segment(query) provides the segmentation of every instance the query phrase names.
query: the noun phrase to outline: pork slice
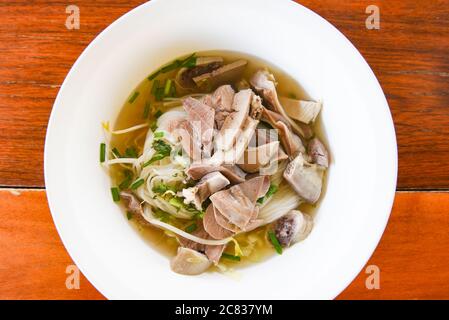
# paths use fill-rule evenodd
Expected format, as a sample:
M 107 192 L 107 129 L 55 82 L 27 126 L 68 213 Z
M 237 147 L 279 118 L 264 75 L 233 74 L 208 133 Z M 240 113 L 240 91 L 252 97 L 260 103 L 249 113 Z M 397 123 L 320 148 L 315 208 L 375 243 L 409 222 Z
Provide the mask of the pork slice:
M 181 237 L 178 237 L 178 240 L 181 246 L 194 250 L 201 252 L 204 252 L 206 248 L 206 245 Z M 200 238 L 204 239 L 208 239 L 209 235 L 208 234 L 203 227 L 202 223 L 197 223 L 197 229 L 191 233 L 194 235 Z
M 226 190 L 219 191 L 211 196 L 210 199 L 215 208 L 231 223 L 242 229 L 247 225 L 251 218 L 253 214 L 255 203 L 250 200 L 245 194 L 242 190 L 238 184 Z
M 264 196 L 267 193 L 270 186 L 270 178 L 267 176 L 260 176 L 251 179 L 240 184 L 238 186 L 250 201 L 254 203 L 260 198 Z
M 223 157 L 224 163 L 231 165 L 235 165 L 243 155 L 250 141 L 253 136 L 258 125 L 259 121 L 249 117 L 245 121 L 241 132 L 238 136 L 234 146 L 231 149 L 227 150 L 223 153 Z
M 193 203 L 198 210 L 202 210 L 202 203 L 212 194 L 222 189 L 231 183 L 224 175 L 217 171 L 209 173 L 202 177 L 198 184 L 193 187 L 187 188 L 182 190 L 182 194 L 185 199 L 184 201 L 186 204 Z
M 205 231 L 214 239 L 220 240 L 223 239 L 227 238 L 233 235 L 235 233 L 229 230 L 225 229 L 218 224 L 215 218 L 214 209 L 214 207 L 211 203 L 206 210 L 206 211 L 203 218 L 203 226 Z
M 218 209 L 214 208 L 214 213 L 216 222 L 222 227 L 225 229 L 235 233 L 237 233 L 241 231 L 241 229 L 229 222 L 227 218 L 225 218 L 221 212 Z
M 225 65 L 211 72 L 203 74 L 199 76 L 193 78 L 193 80 L 199 88 L 205 90 L 210 91 L 216 88 L 221 85 L 226 84 L 232 83 L 236 82 L 239 78 L 241 78 L 247 64 L 247 60 L 238 60 L 236 61 Z
M 304 146 L 300 138 L 290 130 L 291 127 L 282 115 L 264 108 L 262 117 L 263 121 L 267 122 L 274 128 L 278 130 L 279 138 L 287 154 L 292 157 L 296 156 L 298 152 L 305 152 Z
M 322 187 L 322 183 L 324 172 L 324 168 L 315 164 L 311 164 L 306 161 L 301 153 L 295 158 L 295 159 L 288 164 L 284 172 L 283 176 L 299 196 L 308 202 L 313 204 L 317 202 L 320 196 Z
M 254 74 L 250 80 L 251 84 L 257 93 L 260 94 L 273 110 L 283 116 L 291 126 L 293 132 L 303 137 L 306 137 L 301 127 L 294 121 L 288 116 L 284 108 L 280 102 L 277 94 L 274 76 L 266 70 L 259 70 Z
M 322 102 L 308 101 L 293 99 L 284 97 L 280 97 L 279 100 L 285 110 L 286 114 L 292 118 L 301 122 L 307 124 L 314 122 L 320 111 L 322 107 Z
M 297 242 L 304 240 L 310 233 L 313 227 L 313 220 L 311 216 L 304 214 L 298 210 L 293 210 L 288 213 L 274 222 L 273 227 L 276 237 L 281 245 L 284 247 L 288 247 Z
M 227 116 L 219 132 L 215 138 L 216 150 L 221 150 L 225 151 L 230 149 L 234 144 L 240 131 L 248 116 L 251 102 L 253 94 L 252 90 L 248 89 L 247 90 L 243 90 L 234 95 L 232 106 L 233 111 Z
M 126 191 L 122 191 L 120 192 L 120 196 L 124 201 L 125 207 L 127 211 L 131 213 L 133 218 L 134 219 L 140 224 L 146 226 L 150 225 L 148 221 L 143 217 L 143 211 L 140 200 L 132 192 Z
M 201 140 L 197 133 L 193 129 L 191 125 L 188 120 L 184 120 L 179 122 L 176 129 L 173 132 L 174 137 L 180 141 L 183 149 L 191 159 L 196 160 L 201 160 L 202 157 L 201 152 Z
M 225 85 L 218 87 L 215 91 L 211 96 L 210 101 L 211 105 L 215 110 L 215 121 L 217 129 L 220 130 L 222 127 L 226 118 L 233 110 L 232 106 L 235 93 L 234 89 L 229 85 Z
M 185 275 L 197 275 L 202 273 L 206 271 L 213 263 L 203 254 L 197 251 L 187 248 L 183 247 L 179 247 L 178 250 L 177 255 L 171 260 L 170 265 L 171 268 L 174 272 Z
M 227 245 L 220 245 L 216 246 L 208 245 L 206 248 L 205 253 L 209 260 L 216 265 L 217 265 L 221 257 L 226 246 Z
M 176 78 L 176 82 L 181 88 L 188 89 L 195 88 L 196 84 L 193 80 L 193 78 L 197 77 L 203 74 L 209 73 L 219 68 L 223 65 L 223 57 L 197 57 L 196 60 L 195 66 L 188 68 L 181 68 L 178 72 Z
M 198 180 L 207 174 L 213 172 L 217 171 L 223 174 L 232 184 L 244 182 L 246 174 L 238 167 L 234 165 L 225 165 L 227 164 L 217 166 L 205 163 L 197 162 L 199 163 L 192 163 L 189 168 L 186 169 L 186 174 L 194 180 Z
M 308 153 L 311 158 L 312 162 L 317 164 L 326 168 L 329 166 L 329 155 L 327 150 L 323 143 L 317 138 L 316 137 L 309 141 L 308 148 Z
M 200 139 L 200 143 L 202 147 L 203 156 L 207 157 L 211 156 L 212 140 L 214 132 L 214 123 L 215 111 L 211 108 L 205 104 L 198 100 L 191 97 L 187 97 L 183 102 L 183 106 L 187 114 L 187 120 L 192 128 L 194 134 L 193 139 Z
M 255 173 L 259 171 L 270 164 L 270 162 L 285 160 L 287 156 L 280 147 L 279 141 L 273 141 L 268 143 L 254 147 L 248 147 L 245 151 L 243 155 L 238 162 L 237 162 L 240 168 L 249 173 Z

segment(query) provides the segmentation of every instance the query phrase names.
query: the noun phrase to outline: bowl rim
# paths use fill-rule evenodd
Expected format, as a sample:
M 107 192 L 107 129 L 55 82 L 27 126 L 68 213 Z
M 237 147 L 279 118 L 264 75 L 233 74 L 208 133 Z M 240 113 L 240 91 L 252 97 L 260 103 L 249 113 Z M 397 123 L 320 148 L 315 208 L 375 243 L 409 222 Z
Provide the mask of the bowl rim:
M 83 51 L 70 69 L 59 90 L 53 105 L 49 119 L 47 129 L 44 148 L 44 176 L 46 189 L 47 199 L 52 217 L 59 236 L 70 257 L 79 269 L 95 288 L 101 292 L 106 298 L 115 296 L 109 290 L 109 288 L 105 288 L 95 281 L 94 275 L 90 273 L 85 262 L 73 249 L 71 243 L 63 234 L 61 226 L 60 217 L 56 212 L 60 211 L 52 199 L 57 195 L 49 175 L 51 168 L 48 167 L 51 145 L 49 139 L 56 124 L 57 113 L 60 112 L 63 107 L 61 102 L 63 94 L 67 89 L 68 84 L 76 72 L 77 68 L 86 57 L 90 51 L 95 50 L 95 47 L 100 40 L 116 26 L 130 18 L 133 14 L 145 8 L 150 8 L 161 4 L 162 0 L 153 0 L 142 4 L 127 12 L 114 21 L 96 36 Z M 313 11 L 298 3 L 288 0 L 281 0 L 284 2 L 289 2 L 292 7 L 299 6 L 319 20 L 332 28 L 335 34 L 351 48 L 357 55 L 364 68 L 363 72 L 368 73 L 370 77 L 374 79 L 376 88 L 382 95 L 383 103 L 383 107 L 387 109 L 389 123 L 385 129 L 388 133 L 391 145 L 394 150 L 391 160 L 392 164 L 391 168 L 393 171 L 389 173 L 391 182 L 392 180 L 391 190 L 385 200 L 388 208 L 388 214 L 385 214 L 381 223 L 382 227 L 378 230 L 376 239 L 371 242 L 370 250 L 366 249 L 365 262 L 357 267 L 358 272 L 349 279 L 342 281 L 341 286 L 327 296 L 331 299 L 336 298 L 358 275 L 369 260 L 378 245 L 387 225 L 391 212 L 393 206 L 396 188 L 398 169 L 398 156 L 396 135 L 392 117 L 386 97 L 378 80 L 370 66 L 350 40 L 328 21 Z M 165 0 L 165 4 L 169 1 Z

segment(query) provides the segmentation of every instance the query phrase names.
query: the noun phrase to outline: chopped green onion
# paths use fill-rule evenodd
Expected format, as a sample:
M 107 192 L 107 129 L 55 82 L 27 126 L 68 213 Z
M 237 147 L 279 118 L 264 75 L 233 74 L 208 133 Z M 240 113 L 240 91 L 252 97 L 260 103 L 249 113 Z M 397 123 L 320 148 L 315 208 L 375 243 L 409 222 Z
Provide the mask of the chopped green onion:
M 133 215 L 131 215 L 133 214 L 129 211 L 126 212 L 127 216 L 127 219 L 130 220 L 131 220 Z
M 155 114 L 154 115 L 154 116 L 157 120 L 162 114 L 162 111 L 161 110 L 157 110 Z
M 170 204 L 178 209 L 181 209 L 183 206 L 183 202 L 179 198 L 175 197 L 169 200 L 169 204 Z
M 176 97 L 177 92 L 176 91 L 176 85 L 172 85 L 171 88 L 170 97 Z
M 171 91 L 172 84 L 172 80 L 171 79 L 167 79 L 165 83 L 164 92 L 164 96 L 167 97 L 170 95 Z
M 264 197 L 259 198 L 257 201 L 260 204 L 264 203 L 267 199 L 274 195 L 278 190 L 278 186 L 274 185 L 275 184 L 270 184 L 270 186 L 267 192 Z
M 141 178 L 137 180 L 131 184 L 130 188 L 131 190 L 135 190 L 140 187 L 140 186 L 144 184 L 144 179 Z
M 196 231 L 198 227 L 196 223 L 194 223 L 190 225 L 185 228 L 185 231 L 189 233 L 191 233 L 195 231 L 195 229 Z
M 119 151 L 115 146 L 112 150 L 112 152 L 117 158 L 121 158 L 122 156 Z
M 138 155 L 136 149 L 134 147 L 130 147 L 125 150 L 125 156 L 129 158 L 138 158 Z
M 158 70 L 152 73 L 148 78 L 150 81 L 156 78 L 159 74 L 164 73 L 166 73 L 174 70 L 178 68 L 185 67 L 190 68 L 196 65 L 196 53 L 193 53 L 193 54 L 182 60 L 177 59 L 174 61 L 165 66 Z
M 156 95 L 156 91 L 158 87 L 159 88 L 160 81 L 158 80 L 154 80 L 152 86 L 151 93 L 154 95 Z
M 223 258 L 234 261 L 239 261 L 241 260 L 240 256 L 237 256 L 226 253 L 223 253 L 222 256 Z
M 119 189 L 122 190 L 128 189 L 132 182 L 133 176 L 133 175 L 132 171 L 128 170 L 126 170 L 125 173 L 125 178 L 119 185 Z
M 135 91 L 129 99 L 128 102 L 131 104 L 136 100 L 139 95 L 139 92 L 137 91 Z
M 278 254 L 282 254 L 282 247 L 279 242 L 277 238 L 276 237 L 275 233 L 273 231 L 269 231 L 268 234 L 270 241 L 273 245 L 275 249 Z
M 144 168 L 148 166 L 157 161 L 164 159 L 167 156 L 160 154 L 155 154 L 151 159 L 144 163 L 142 167 Z
M 163 131 L 159 131 L 154 133 L 154 137 L 155 139 L 159 139 L 163 137 L 164 137 L 164 133 Z
M 149 102 L 146 102 L 144 108 L 143 115 L 141 116 L 145 119 L 147 119 L 149 116 L 150 112 L 150 108 L 151 106 Z
M 101 143 L 100 146 L 100 163 L 104 163 L 106 159 L 106 145 L 105 143 Z
M 168 222 L 170 219 L 170 214 L 167 213 L 159 209 L 156 209 L 153 213 L 153 215 L 161 221 L 166 222 Z
M 116 202 L 120 201 L 120 197 L 119 190 L 117 187 L 112 187 L 111 190 L 112 197 L 114 202 Z
M 156 89 L 155 97 L 156 101 L 162 101 L 164 94 L 164 87 L 160 87 Z

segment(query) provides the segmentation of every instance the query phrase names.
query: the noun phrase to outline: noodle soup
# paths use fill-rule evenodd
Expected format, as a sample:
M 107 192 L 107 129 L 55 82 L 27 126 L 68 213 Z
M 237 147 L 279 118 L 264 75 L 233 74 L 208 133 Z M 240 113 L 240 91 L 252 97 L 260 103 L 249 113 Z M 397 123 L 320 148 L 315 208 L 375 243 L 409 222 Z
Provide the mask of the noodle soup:
M 130 94 L 113 126 L 108 123 L 103 124 L 109 140 L 101 144 L 100 160 L 107 169 L 111 177 L 113 200 L 122 206 L 124 215 L 149 244 L 171 259 L 171 268 L 177 273 L 193 275 L 209 270 L 225 271 L 263 260 L 282 251 L 306 237 L 311 232 L 313 211 L 321 196 L 325 174 L 329 159 L 326 148 L 320 140 L 316 118 L 322 106 L 320 102 L 311 101 L 299 84 L 285 73 L 261 59 L 239 53 L 223 51 L 207 51 L 181 57 L 153 72 Z

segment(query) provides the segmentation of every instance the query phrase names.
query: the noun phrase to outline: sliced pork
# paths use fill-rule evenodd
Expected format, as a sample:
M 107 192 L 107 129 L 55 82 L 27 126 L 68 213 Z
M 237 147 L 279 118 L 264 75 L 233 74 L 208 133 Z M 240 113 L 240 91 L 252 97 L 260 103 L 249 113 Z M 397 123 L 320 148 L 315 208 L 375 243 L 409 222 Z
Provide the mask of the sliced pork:
M 171 260 L 170 265 L 172 270 L 177 273 L 185 275 L 197 275 L 202 273 L 206 271 L 213 263 L 207 258 L 207 256 L 197 251 L 187 248 L 183 247 L 179 247 L 178 250 L 177 255 Z
M 239 60 L 223 66 L 211 72 L 203 74 L 199 76 L 193 78 L 193 80 L 200 89 L 204 90 L 212 90 L 223 84 L 228 84 L 236 82 L 242 75 L 244 71 L 247 64 L 247 60 Z
M 203 224 L 204 230 L 213 238 L 218 240 L 227 238 L 235 234 L 234 233 L 234 232 L 224 228 L 217 223 L 214 210 L 216 210 L 213 204 L 210 204 L 206 210 L 205 215 L 204 213 Z
M 212 139 L 214 132 L 214 121 L 215 111 L 207 105 L 196 99 L 189 97 L 183 101 L 183 106 L 187 114 L 187 120 L 192 129 L 193 136 L 192 139 L 197 140 L 200 139 L 200 143 L 203 157 L 209 157 L 211 153 L 212 143 Z M 199 144 L 196 140 L 195 144 Z
M 309 141 L 308 148 L 308 153 L 311 159 L 311 162 L 317 164 L 326 168 L 329 166 L 329 155 L 327 150 L 323 143 L 317 138 L 316 137 Z
M 287 115 L 292 118 L 303 123 L 308 124 L 313 123 L 316 119 L 321 110 L 322 105 L 321 102 L 307 101 L 288 98 L 284 97 L 280 97 L 279 99 Z
M 207 174 L 213 172 L 217 171 L 223 174 L 232 184 L 244 182 L 245 180 L 246 173 L 244 172 L 238 167 L 234 165 L 223 165 L 215 166 L 210 164 L 204 163 L 192 163 L 189 168 L 186 169 L 186 174 L 194 180 L 198 180 Z
M 300 197 L 312 204 L 316 203 L 320 197 L 324 172 L 324 168 L 316 164 L 311 164 L 306 161 L 301 153 L 296 158 L 288 164 L 284 172 L 283 176 Z
M 202 205 L 205 200 L 211 195 L 216 192 L 226 187 L 230 182 L 224 175 L 219 172 L 212 172 L 202 177 L 200 181 L 194 187 L 186 188 L 182 190 L 182 196 L 186 199 L 183 201 L 187 204 L 193 203 L 198 210 L 202 210 Z
M 196 60 L 195 66 L 188 68 L 181 68 L 178 72 L 176 78 L 176 82 L 178 86 L 184 89 L 191 89 L 196 87 L 196 83 L 192 79 L 204 74 L 209 73 L 219 68 L 223 65 L 223 57 L 197 57 Z
M 283 116 L 291 126 L 293 132 L 303 137 L 305 137 L 304 133 L 300 126 L 296 123 L 288 116 L 280 102 L 276 90 L 275 79 L 273 75 L 266 70 L 258 70 L 253 76 L 250 81 L 251 84 L 257 93 L 260 94 L 273 110 Z

